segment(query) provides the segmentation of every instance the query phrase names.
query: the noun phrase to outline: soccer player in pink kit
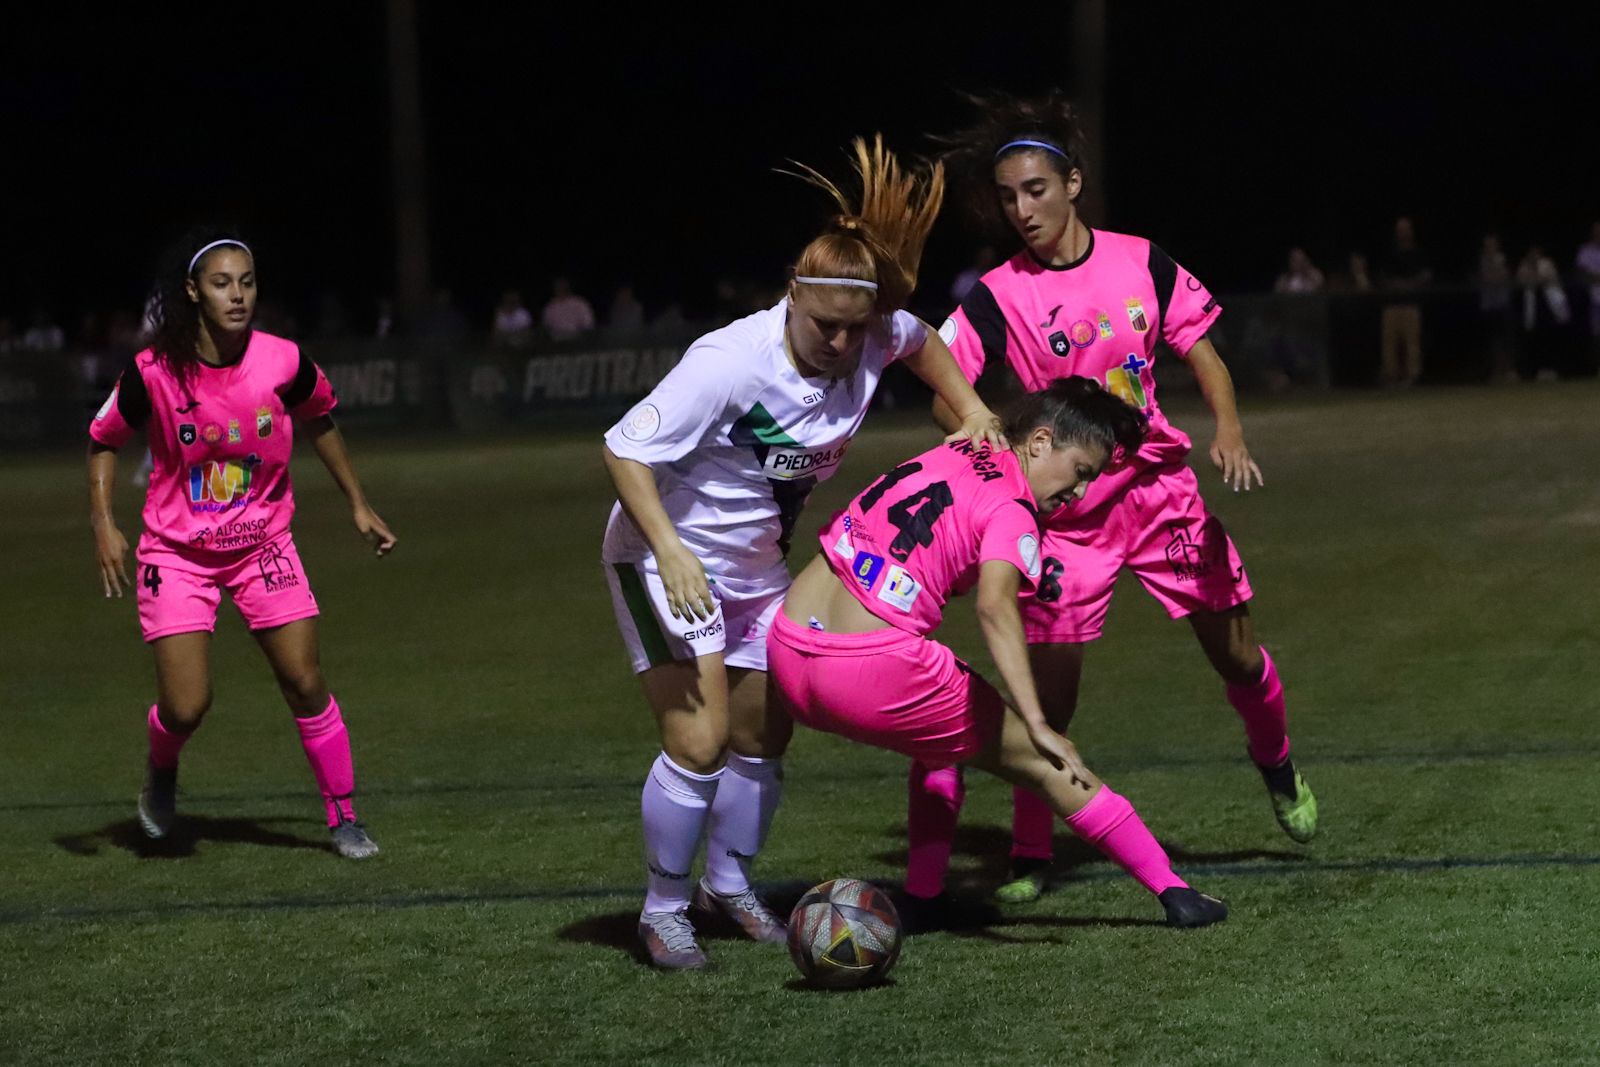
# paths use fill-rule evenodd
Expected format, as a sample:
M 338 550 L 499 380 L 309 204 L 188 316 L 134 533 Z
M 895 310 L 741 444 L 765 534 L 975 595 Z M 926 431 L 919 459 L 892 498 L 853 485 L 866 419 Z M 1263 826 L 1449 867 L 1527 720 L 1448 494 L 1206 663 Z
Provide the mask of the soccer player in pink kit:
M 969 380 L 975 380 L 988 360 L 1004 360 L 1030 390 L 1067 375 L 1087 375 L 1147 415 L 1151 432 L 1131 463 L 1094 485 L 1082 501 L 1047 517 L 1039 591 L 1023 606 L 1031 657 L 1050 723 L 1063 730 L 1074 714 L 1085 645 L 1100 636 L 1118 572 L 1128 567 L 1174 619 L 1186 618 L 1244 725 L 1250 756 L 1263 774 L 1276 818 L 1291 839 L 1307 843 L 1317 831 L 1317 802 L 1291 760 L 1284 694 L 1275 664 L 1256 638 L 1247 603 L 1253 592 L 1233 541 L 1200 497 L 1197 479 L 1185 462 L 1191 441 L 1167 421 L 1156 401 L 1153 368 L 1158 340 L 1164 340 L 1193 373 L 1217 423 L 1209 456 L 1234 491 L 1265 483 L 1245 444 L 1229 373 L 1206 335 L 1221 309 L 1202 284 L 1148 240 L 1087 227 L 1075 206 L 1084 183 L 1080 133 L 1068 102 L 1056 95 L 1040 100 L 986 99 L 977 125 L 950 138 L 947 160 L 984 215 L 1002 214 L 1026 247 L 982 278 L 940 330 Z M 1001 901 L 1020 902 L 1038 898 L 1051 852 L 1051 814 L 1038 798 L 1018 789 L 1014 806 L 1013 881 L 999 890 Z M 962 787 L 953 772 L 913 767 L 911 825 L 946 841 L 953 836 Z M 944 864 L 915 865 L 907 878 L 913 892 L 932 896 L 942 889 Z M 915 842 L 912 854 L 938 855 Z
M 149 760 L 138 806 L 140 824 L 149 838 L 164 838 L 174 826 L 178 756 L 212 704 L 209 651 L 222 591 L 227 590 L 266 656 L 296 721 L 308 761 L 322 794 L 333 846 L 340 855 L 357 860 L 379 852 L 353 809 L 354 773 L 347 727 L 320 671 L 316 627 L 318 608 L 289 530 L 294 504 L 288 468 L 297 423 L 351 504 L 354 524 L 381 557 L 394 547 L 395 537 L 366 501 L 331 413 L 337 401 L 324 374 L 293 342 L 251 329 L 256 297 L 255 263 L 248 247 L 233 235 L 207 231 L 192 235 L 154 296 L 156 332 L 150 347 L 136 356 L 91 424 L 88 463 L 92 522 L 104 594 L 120 598 L 130 581 L 124 565 L 128 546 L 112 515 L 116 452 L 143 428 L 153 459 L 138 550 L 136 591 L 141 628 L 156 660 L 158 699 L 148 710 Z
M 835 472 L 889 362 L 901 361 L 960 413 L 961 435 L 999 438 L 999 423 L 972 390 L 935 334 L 904 308 L 915 286 L 921 249 L 943 199 L 943 171 L 910 175 L 881 144 L 856 141 L 854 154 L 863 189 L 859 212 L 836 186 L 810 172 L 843 211 L 800 254 L 788 292 L 776 305 L 700 337 L 662 382 L 607 433 L 603 456 L 618 494 L 601 549 L 618 624 L 662 741 L 641 796 L 648 887 L 637 931 L 653 965 L 667 969 L 695 969 L 707 965 L 689 909 L 726 915 L 755 940 L 782 943 L 785 923 L 758 898 L 748 877 L 782 795 L 781 761 L 793 724 L 767 704 L 766 631 L 791 578 L 784 561 L 794 524 L 812 487 Z M 690 875 L 703 840 L 706 847 L 705 876 L 696 886 Z
M 801 724 L 909 755 L 926 766 L 951 767 L 968 762 L 1044 797 L 1055 814 L 1158 897 L 1172 926 L 1204 926 L 1227 917 L 1226 905 L 1187 886 L 1129 802 L 1089 773 L 1069 741 L 1048 724 L 1030 666 L 1018 596 L 1035 592 L 1042 578 L 1039 512 L 1080 496 L 1119 448 L 1130 455 L 1140 446 L 1144 417 L 1085 378 L 1073 377 L 1021 398 L 1007 415 L 1005 450 L 958 440 L 931 450 L 885 473 L 833 519 L 821 534 L 823 552 L 796 578 L 768 635 L 768 667 L 786 710 Z M 979 625 L 1014 702 L 1009 711 L 998 691 L 929 636 L 940 624 L 947 601 L 976 585 Z

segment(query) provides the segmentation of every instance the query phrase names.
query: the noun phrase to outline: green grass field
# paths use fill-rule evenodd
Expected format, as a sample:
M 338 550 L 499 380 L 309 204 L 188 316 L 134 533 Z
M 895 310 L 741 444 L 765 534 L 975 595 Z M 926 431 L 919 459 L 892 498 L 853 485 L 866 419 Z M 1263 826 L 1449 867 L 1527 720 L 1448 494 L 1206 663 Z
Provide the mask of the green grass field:
M 1254 616 L 1287 684 L 1297 755 L 1322 804 L 1322 836 L 1301 848 L 1278 832 L 1233 715 L 1192 639 L 1129 581 L 1089 662 L 1075 737 L 1091 765 L 1132 800 L 1193 883 L 1231 901 L 1229 922 L 1197 933 L 1164 929 L 1156 902 L 1062 832 L 1060 889 L 990 929 L 912 937 L 890 985 L 847 995 L 806 990 L 781 948 L 713 938 L 709 972 L 659 975 L 636 962 L 632 932 L 642 890 L 637 793 L 657 744 L 614 630 L 596 552 L 609 501 L 595 434 L 468 443 L 352 440 L 372 500 L 402 539 L 392 559 L 367 557 L 323 472 L 301 464 L 297 537 L 324 611 L 323 664 L 353 732 L 362 814 L 385 852 L 360 865 L 328 852 L 319 799 L 266 666 L 230 607 L 214 644 L 215 707 L 182 766 L 179 833 L 160 849 L 142 842 L 133 819 L 154 672 L 129 601 L 99 596 L 79 455 L 6 457 L 0 467 L 4 569 L 0 856 L 0 1063 L 150 1063 L 1553 1063 L 1600 1062 L 1600 669 L 1600 387 L 1583 385 L 1246 401 L 1246 426 L 1268 488 L 1236 497 L 1207 468 L 1201 482 L 1241 546 L 1258 594 Z M 896 882 L 903 857 L 903 760 L 802 730 L 787 760 L 787 793 L 759 871 L 779 897 L 838 874 Z M 984 894 L 1003 871 L 1010 793 L 974 774 L 957 857 L 957 885 Z M 876 473 L 930 444 L 924 423 L 877 415 L 803 522 L 808 530 Z M 944 636 L 981 666 L 987 663 L 968 606 L 955 604 Z M 136 490 L 118 502 L 130 541 L 138 527 Z M 1180 405 L 1175 420 L 1199 436 L 1203 412 Z

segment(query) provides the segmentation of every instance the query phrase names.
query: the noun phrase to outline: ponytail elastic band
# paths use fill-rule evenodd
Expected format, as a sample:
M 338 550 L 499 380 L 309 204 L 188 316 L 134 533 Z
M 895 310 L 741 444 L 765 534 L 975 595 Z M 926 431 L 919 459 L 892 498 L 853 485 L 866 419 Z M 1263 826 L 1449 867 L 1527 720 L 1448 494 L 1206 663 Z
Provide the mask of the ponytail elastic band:
M 189 262 L 187 273 L 192 275 L 200 259 L 209 251 L 215 248 L 226 245 L 239 247 L 253 258 L 253 254 L 247 245 L 240 240 L 227 238 L 213 241 L 203 246 L 194 254 Z
M 1070 157 L 1060 148 L 1047 142 L 1030 139 L 1018 139 L 1007 143 L 994 154 L 997 161 L 1001 155 L 1013 148 L 1023 147 L 1038 148 L 1052 153 L 1070 162 Z
M 836 278 L 795 276 L 794 281 L 801 284 L 822 285 L 832 285 L 861 288 L 874 291 L 880 288 L 876 282 L 851 278 Z

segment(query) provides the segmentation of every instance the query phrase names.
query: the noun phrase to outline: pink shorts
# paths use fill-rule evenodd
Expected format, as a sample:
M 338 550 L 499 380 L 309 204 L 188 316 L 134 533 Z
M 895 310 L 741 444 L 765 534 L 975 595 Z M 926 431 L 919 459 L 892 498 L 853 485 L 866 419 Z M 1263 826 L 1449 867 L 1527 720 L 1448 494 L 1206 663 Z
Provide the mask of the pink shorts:
M 260 630 L 320 614 L 292 539 L 286 534 L 227 564 L 209 568 L 191 561 L 164 559 L 160 564 L 140 562 L 135 576 L 140 623 L 146 643 L 174 634 L 199 631 L 214 631 L 222 589 L 226 589 L 251 631 Z
M 937 767 L 970 759 L 998 736 L 1005 706 L 998 692 L 939 642 L 892 628 L 863 634 L 832 634 L 810 629 L 787 618 L 780 609 L 768 632 L 768 672 L 793 719 L 809 727 L 901 753 Z
M 1099 501 L 1082 514 L 1068 508 L 1052 516 L 1043 536 L 1043 572 L 1036 595 L 1023 601 L 1022 614 L 1029 643 L 1094 641 L 1101 635 L 1119 570 L 1130 567 L 1144 587 L 1175 620 L 1196 612 L 1221 612 L 1248 601 L 1253 594 L 1237 551 L 1221 522 L 1206 510 L 1194 471 L 1179 462 L 1155 467 L 1127 468 L 1108 477 L 1113 484 L 1093 486 L 1090 499 Z

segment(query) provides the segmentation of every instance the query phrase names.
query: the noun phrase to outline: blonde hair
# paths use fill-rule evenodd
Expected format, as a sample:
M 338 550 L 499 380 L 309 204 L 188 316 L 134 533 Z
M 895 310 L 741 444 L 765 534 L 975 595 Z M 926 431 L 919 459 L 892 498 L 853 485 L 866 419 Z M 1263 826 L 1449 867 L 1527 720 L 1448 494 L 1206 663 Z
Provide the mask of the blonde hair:
M 792 269 L 795 276 L 853 279 L 877 283 L 876 310 L 884 315 L 905 308 L 916 285 L 922 250 L 945 197 L 944 164 L 936 163 L 926 172 L 904 170 L 895 155 L 884 147 L 881 134 L 874 134 L 871 144 L 859 137 L 852 141 L 853 167 L 862 185 L 859 211 L 840 188 L 812 167 L 796 162 L 801 172 L 794 175 L 826 191 L 841 208 L 823 233 L 809 242 Z M 818 287 L 844 290 L 848 287 Z

